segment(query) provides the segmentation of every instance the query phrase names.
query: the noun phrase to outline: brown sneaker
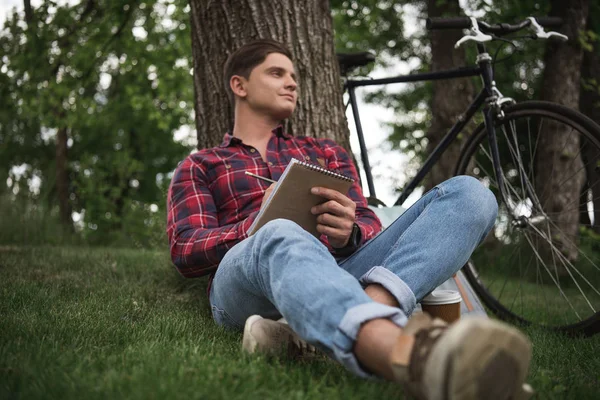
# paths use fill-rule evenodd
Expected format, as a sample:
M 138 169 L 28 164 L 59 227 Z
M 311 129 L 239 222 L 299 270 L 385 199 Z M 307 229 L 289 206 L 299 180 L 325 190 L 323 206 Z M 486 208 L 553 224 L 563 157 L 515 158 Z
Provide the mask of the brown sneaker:
M 246 320 L 243 337 L 242 345 L 242 349 L 249 353 L 260 353 L 277 356 L 285 356 L 289 358 L 296 359 L 308 358 L 316 354 L 316 348 L 300 338 L 289 326 L 286 322 L 265 319 L 258 315 L 253 315 Z
M 402 365 L 400 343 L 392 352 L 392 366 L 396 380 L 404 384 L 411 394 L 420 399 L 438 400 L 447 399 L 511 399 L 516 400 L 527 399 L 533 392 L 530 386 L 524 383 L 531 358 L 531 344 L 525 336 L 515 328 L 494 320 L 470 317 L 464 318 L 449 326 L 439 319 L 432 320 L 430 316 L 424 313 L 411 318 L 404 331 L 403 335 L 414 335 L 415 340 L 408 365 Z

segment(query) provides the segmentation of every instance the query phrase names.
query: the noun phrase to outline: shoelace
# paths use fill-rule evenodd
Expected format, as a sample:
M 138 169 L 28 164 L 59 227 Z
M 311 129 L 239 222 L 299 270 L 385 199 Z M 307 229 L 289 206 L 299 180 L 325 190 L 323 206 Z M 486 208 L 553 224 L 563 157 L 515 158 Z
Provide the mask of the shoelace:
M 409 362 L 408 371 L 410 380 L 416 382 L 421 380 L 424 370 L 426 362 L 435 344 L 446 330 L 447 326 L 434 326 L 422 329 L 415 333 L 415 339 Z

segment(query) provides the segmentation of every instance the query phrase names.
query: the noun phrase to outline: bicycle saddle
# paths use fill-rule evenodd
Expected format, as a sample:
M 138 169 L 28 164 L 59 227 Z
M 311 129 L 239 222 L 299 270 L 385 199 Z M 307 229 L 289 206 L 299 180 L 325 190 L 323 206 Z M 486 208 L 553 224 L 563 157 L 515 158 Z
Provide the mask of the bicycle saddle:
M 340 65 L 340 71 L 342 75 L 346 75 L 354 69 L 368 64 L 375 60 L 375 55 L 370 52 L 361 52 L 357 53 L 336 53 L 339 65 Z

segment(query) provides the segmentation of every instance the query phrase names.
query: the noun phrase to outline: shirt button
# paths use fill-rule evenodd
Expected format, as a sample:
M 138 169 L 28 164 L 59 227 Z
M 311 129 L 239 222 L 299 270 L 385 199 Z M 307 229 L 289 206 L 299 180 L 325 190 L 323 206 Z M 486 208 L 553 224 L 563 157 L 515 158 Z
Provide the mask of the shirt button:
M 232 168 L 231 167 L 231 165 L 227 164 L 225 165 L 226 169 Z
M 255 153 L 256 151 L 257 150 L 253 148 L 251 149 L 250 150 L 251 153 Z
M 268 164 L 269 166 L 273 166 L 273 163 L 269 161 Z
M 310 159 L 310 157 L 308 156 L 306 156 L 304 157 L 306 161 L 309 161 Z

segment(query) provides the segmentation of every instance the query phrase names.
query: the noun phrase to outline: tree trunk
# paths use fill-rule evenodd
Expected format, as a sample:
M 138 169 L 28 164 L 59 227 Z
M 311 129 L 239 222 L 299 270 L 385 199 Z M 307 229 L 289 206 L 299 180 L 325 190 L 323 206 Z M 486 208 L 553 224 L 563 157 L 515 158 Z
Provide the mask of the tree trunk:
M 427 136 L 428 140 L 427 149 L 427 154 L 431 153 L 448 130 L 468 107 L 474 96 L 474 87 L 470 78 L 433 81 L 433 93 L 431 107 L 432 121 Z M 430 31 L 432 60 L 430 70 L 435 71 L 459 67 L 467 65 L 465 51 L 462 47 L 454 50 L 454 45 L 463 35 L 460 30 L 451 30 L 437 31 Z M 452 176 L 460 153 L 461 142 L 455 141 L 446 151 L 432 169 L 427 179 L 426 190 L 447 179 Z M 458 0 L 427 0 L 428 17 L 455 16 L 462 14 Z
M 31 25 L 33 21 L 33 11 L 30 0 L 24 0 L 25 22 L 26 21 L 28 25 L 28 29 L 31 29 Z
M 57 135 L 55 156 L 56 166 L 56 188 L 59 205 L 60 221 L 71 230 L 73 228 L 72 217 L 72 210 L 69 198 L 69 181 L 67 159 L 67 127 L 62 127 L 58 129 Z
M 261 38 L 275 39 L 285 45 L 292 53 L 299 83 L 299 97 L 297 109 L 285 127 L 289 133 L 301 136 L 315 136 L 331 138 L 350 151 L 349 133 L 342 102 L 342 91 L 338 65 L 335 54 L 331 17 L 328 0 L 282 0 L 275 2 L 256 0 L 191 1 L 192 45 L 194 64 L 195 107 L 198 149 L 219 145 L 225 132 L 232 129 L 233 111 L 224 88 L 223 75 L 223 66 L 229 54 L 247 42 Z
M 579 103 L 580 111 L 600 125 L 600 83 L 597 78 L 600 77 L 600 47 L 598 39 L 590 44 L 594 47 L 589 51 L 584 51 L 583 60 L 581 70 L 582 88 L 580 94 L 580 101 Z M 595 151 L 589 144 L 582 140 L 581 147 L 583 160 L 586 167 L 586 172 L 590 188 L 584 188 L 584 191 L 590 191 L 594 203 L 593 212 L 593 230 L 600 235 L 600 172 L 596 166 L 592 161 L 598 156 Z M 580 218 L 582 223 L 591 226 L 592 222 L 589 216 L 586 202 L 582 202 Z M 594 24 L 600 23 L 600 21 L 593 21 L 593 17 L 590 12 L 587 24 L 587 29 L 592 31 Z M 586 197 L 589 193 L 582 193 Z
M 537 176 L 536 189 L 545 212 L 550 215 L 554 223 L 550 233 L 560 247 L 561 252 L 571 261 L 577 260 L 577 240 L 579 217 L 579 211 L 578 200 L 585 177 L 580 151 L 580 140 L 579 135 L 572 133 L 571 129 L 562 124 L 547 124 L 544 120 L 544 131 L 540 133 L 536 164 Z M 562 16 L 564 22 L 560 30 L 570 38 L 568 42 L 548 41 L 544 62 L 545 68 L 542 89 L 542 99 L 563 104 L 571 108 L 577 109 L 579 104 L 580 74 L 583 52 L 578 40 L 580 31 L 585 26 L 589 8 L 589 0 L 575 0 L 568 2 L 561 0 L 553 0 L 551 16 Z

